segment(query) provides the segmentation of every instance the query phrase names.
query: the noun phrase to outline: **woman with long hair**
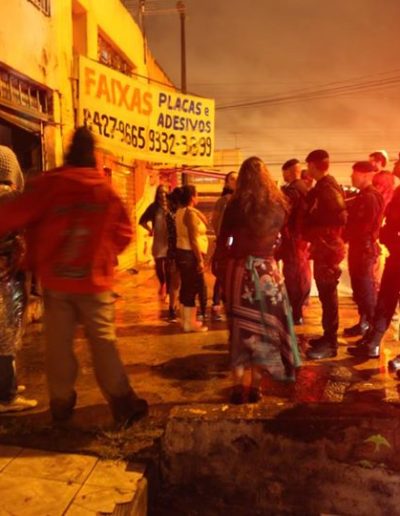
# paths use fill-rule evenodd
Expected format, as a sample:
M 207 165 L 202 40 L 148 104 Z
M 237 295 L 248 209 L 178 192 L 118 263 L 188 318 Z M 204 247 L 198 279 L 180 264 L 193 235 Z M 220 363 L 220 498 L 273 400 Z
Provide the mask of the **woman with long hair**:
M 205 282 L 204 275 L 204 260 L 208 250 L 207 221 L 205 216 L 196 208 L 197 200 L 197 193 L 194 185 L 186 185 L 182 187 L 181 196 L 181 207 L 177 210 L 176 217 L 177 246 L 176 253 L 176 261 L 181 277 L 180 298 L 180 302 L 182 306 L 182 324 L 184 332 L 207 331 L 207 327 L 196 321 L 196 311 L 195 302 L 196 294 L 203 290 Z
M 294 370 L 300 363 L 289 303 L 283 280 L 274 258 L 276 243 L 288 212 L 287 201 L 272 179 L 263 161 L 257 157 L 245 159 L 240 168 L 235 192 L 225 211 L 218 240 L 217 247 L 227 251 L 226 273 L 222 281 L 230 334 L 230 355 L 234 381 L 230 402 L 237 404 L 246 402 L 255 403 L 261 399 L 261 383 L 263 372 L 269 372 L 275 379 L 294 379 Z M 243 381 L 246 367 L 251 369 L 251 385 L 247 396 Z
M 169 289 L 169 276 L 167 264 L 168 244 L 168 233 L 166 216 L 168 208 L 167 195 L 166 189 L 163 185 L 159 185 L 156 190 L 154 202 L 150 204 L 140 218 L 139 224 L 147 230 L 150 236 L 153 236 L 152 252 L 155 262 L 155 267 L 156 273 L 159 283 L 159 296 L 164 299 Z

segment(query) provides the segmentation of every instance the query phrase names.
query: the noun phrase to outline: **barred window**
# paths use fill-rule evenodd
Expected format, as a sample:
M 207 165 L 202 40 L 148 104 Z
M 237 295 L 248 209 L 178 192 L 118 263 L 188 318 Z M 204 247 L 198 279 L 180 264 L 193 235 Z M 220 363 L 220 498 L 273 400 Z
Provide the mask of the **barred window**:
M 3 101 L 6 105 L 19 106 L 51 117 L 53 114 L 53 102 L 52 95 L 50 91 L 33 83 L 23 79 L 18 75 L 0 66 L 0 105 Z
M 125 57 L 122 53 L 109 43 L 103 35 L 99 31 L 98 36 L 98 61 L 103 64 L 109 67 L 119 71 L 127 75 L 131 75 L 134 70 L 133 66 Z
M 46 15 L 49 16 L 50 16 L 50 0 L 27 0 L 29 1 L 33 4 Z

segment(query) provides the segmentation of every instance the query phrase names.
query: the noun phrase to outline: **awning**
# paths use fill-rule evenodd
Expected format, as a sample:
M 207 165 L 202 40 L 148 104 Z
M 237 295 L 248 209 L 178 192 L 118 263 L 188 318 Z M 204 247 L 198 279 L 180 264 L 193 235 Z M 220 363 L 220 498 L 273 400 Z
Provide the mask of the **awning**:
M 37 134 L 40 134 L 41 130 L 40 122 L 29 119 L 24 118 L 18 115 L 6 110 L 0 106 L 0 118 L 11 124 L 15 125 L 26 131 Z

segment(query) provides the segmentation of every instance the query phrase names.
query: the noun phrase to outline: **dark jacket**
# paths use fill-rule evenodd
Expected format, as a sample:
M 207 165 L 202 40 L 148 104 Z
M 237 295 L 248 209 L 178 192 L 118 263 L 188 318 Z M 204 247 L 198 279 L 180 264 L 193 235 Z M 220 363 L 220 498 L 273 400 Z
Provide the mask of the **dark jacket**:
M 387 207 L 385 213 L 385 223 L 380 232 L 379 236 L 380 242 L 387 247 L 391 255 L 397 255 L 400 259 L 400 186 L 395 191 L 392 198 Z
M 328 175 L 323 176 L 309 192 L 307 196 L 307 207 L 305 217 L 305 227 L 311 230 L 326 227 L 343 227 L 346 223 L 347 219 L 347 215 L 343 192 L 333 176 Z
M 367 243 L 375 243 L 378 238 L 380 229 L 382 222 L 384 210 L 384 201 L 383 197 L 380 193 L 374 186 L 370 185 L 362 190 L 347 204 L 348 208 L 348 219 L 345 232 L 345 239 L 352 245 L 364 245 Z
M 282 187 L 282 191 L 289 201 L 290 208 L 290 212 L 284 227 L 282 230 L 282 245 L 285 246 L 285 243 L 292 239 L 298 240 L 302 238 L 302 235 L 307 204 L 306 201 L 308 190 L 303 180 L 298 179 Z
M 345 257 L 345 248 L 342 236 L 343 229 L 347 220 L 347 213 L 343 194 L 341 188 L 333 177 L 329 175 L 324 175 L 309 192 L 307 196 L 307 205 L 304 226 L 304 234 L 307 240 L 311 241 L 311 259 L 318 260 L 333 264 L 338 264 Z
M 245 214 L 241 210 L 240 204 L 237 199 L 233 199 L 228 204 L 225 210 L 217 243 L 217 252 L 224 248 L 229 244 L 229 256 L 236 258 L 244 258 L 250 255 L 257 257 L 268 257 L 273 255 L 278 237 L 285 220 L 286 214 L 283 208 L 278 204 L 271 206 L 265 217 L 262 227 L 258 227 L 256 231 L 247 219 Z

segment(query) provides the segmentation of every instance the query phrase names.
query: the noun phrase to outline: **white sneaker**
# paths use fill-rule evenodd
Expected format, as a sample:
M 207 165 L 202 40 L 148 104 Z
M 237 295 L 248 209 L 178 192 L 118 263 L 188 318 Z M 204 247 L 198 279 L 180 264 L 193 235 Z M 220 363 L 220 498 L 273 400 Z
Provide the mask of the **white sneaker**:
M 37 400 L 32 399 L 28 399 L 22 396 L 17 395 L 12 401 L 7 403 L 3 402 L 0 403 L 0 413 L 14 412 L 18 412 L 31 409 L 37 406 L 38 403 Z

